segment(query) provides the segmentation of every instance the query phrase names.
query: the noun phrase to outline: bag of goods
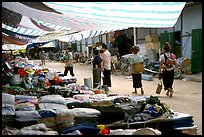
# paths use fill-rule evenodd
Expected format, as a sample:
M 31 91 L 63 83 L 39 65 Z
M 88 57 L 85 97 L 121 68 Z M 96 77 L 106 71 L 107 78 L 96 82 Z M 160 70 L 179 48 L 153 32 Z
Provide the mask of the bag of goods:
M 67 106 L 63 104 L 51 103 L 39 103 L 39 108 L 42 109 L 54 109 L 52 110 L 59 109 L 67 109 Z
M 15 115 L 15 110 L 14 105 L 7 104 L 3 104 L 2 102 L 2 115 L 6 115 L 11 116 Z
M 106 99 L 107 98 L 107 94 L 93 94 L 95 95 L 91 95 L 90 98 L 91 99 L 95 99 L 99 100 Z
M 59 104 L 66 105 L 66 100 L 64 99 L 65 98 L 60 95 L 46 95 L 39 98 L 39 103 L 54 103 Z
M 46 126 L 47 127 L 51 128 L 55 130 L 56 128 L 56 117 L 57 115 L 55 110 L 49 109 L 42 109 L 38 111 L 38 112 L 41 117 L 39 119 L 39 123 L 44 123 Z
M 16 111 L 16 121 L 22 122 L 33 121 L 38 121 L 38 120 L 40 116 L 37 111 Z
M 73 98 L 81 101 L 88 101 L 90 96 L 89 94 L 77 94 L 73 96 Z
M 55 131 L 50 130 L 52 129 L 47 128 L 45 124 L 41 123 L 39 124 L 32 125 L 30 126 L 24 127 L 19 131 L 18 135 L 60 135 Z
M 15 96 L 10 94 L 2 93 L 2 103 L 5 104 L 15 105 Z
M 36 96 L 32 96 L 20 95 L 16 95 L 15 98 L 15 110 L 18 111 L 32 111 L 36 110 L 36 106 L 38 105 L 38 100 Z
M 74 124 L 74 114 L 71 110 L 67 109 L 57 109 L 55 110 L 57 114 L 56 119 L 56 123 L 59 129 L 61 129 L 73 126 Z

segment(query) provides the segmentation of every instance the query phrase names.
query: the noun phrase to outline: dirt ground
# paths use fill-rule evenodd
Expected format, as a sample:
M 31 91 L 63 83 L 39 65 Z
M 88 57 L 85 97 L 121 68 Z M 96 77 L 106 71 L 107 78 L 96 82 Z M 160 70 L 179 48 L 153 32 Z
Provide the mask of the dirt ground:
M 155 93 L 155 92 L 157 85 L 157 80 L 156 78 L 152 81 L 148 81 L 144 80 L 142 81 L 144 90 L 145 92 L 144 96 L 149 96 L 151 95 L 158 96 L 161 101 L 167 104 L 170 108 L 171 109 L 175 111 L 189 114 L 193 116 L 194 124 L 198 127 L 198 131 L 197 133 L 198 135 L 202 135 L 202 82 L 187 81 L 176 79 L 175 79 L 173 87 L 174 89 L 174 94 L 172 98 L 171 98 L 167 96 L 166 95 L 164 91 L 159 95 Z M 126 94 L 128 94 L 134 96 L 141 96 L 140 91 L 140 89 L 138 89 L 138 94 L 132 93 L 134 90 L 132 86 L 132 81 L 129 79 L 127 79 L 127 76 L 118 74 L 119 75 L 112 74 L 111 77 L 112 83 L 112 87 L 109 88 L 109 93 Z M 80 65 L 78 63 L 74 64 L 74 70 L 75 76 L 77 79 L 77 84 L 82 85 L 84 85 L 84 78 L 88 78 L 91 77 L 93 81 L 92 70 L 92 69 L 86 65 Z M 64 71 L 64 63 L 46 61 L 46 67 L 54 68 L 55 69 L 62 72 Z M 41 61 L 37 60 L 34 62 L 38 63 Z M 68 75 L 70 75 L 69 72 Z

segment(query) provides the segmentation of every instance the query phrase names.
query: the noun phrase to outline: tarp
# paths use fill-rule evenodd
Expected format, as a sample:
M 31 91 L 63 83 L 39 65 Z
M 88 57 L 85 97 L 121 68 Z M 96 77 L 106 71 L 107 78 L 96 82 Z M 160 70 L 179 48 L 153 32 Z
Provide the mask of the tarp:
M 33 2 L 34 6 L 25 5 L 29 2 L 2 2 L 2 7 L 23 15 L 20 23 L 17 29 L 7 27 L 6 29 L 9 29 L 13 31 L 17 31 L 22 34 L 27 33 L 33 34 L 31 29 L 35 29 L 37 35 L 38 34 L 43 35 L 44 32 L 52 31 L 54 29 L 55 31 L 64 30 L 68 30 L 73 32 L 82 31 L 84 36 L 87 30 L 89 32 L 88 36 L 91 37 L 92 34 L 97 31 L 101 32 L 102 31 L 109 32 L 115 29 L 116 30 L 132 27 L 158 28 L 164 28 L 173 27 L 176 23 L 185 5 L 185 2 L 46 2 L 40 3 L 47 7 L 43 9 L 37 8 L 37 2 Z M 32 1 L 28 4 L 32 5 Z M 58 26 L 62 27 L 57 29 Z M 56 36 L 55 38 L 62 36 Z M 24 22 L 27 20 L 27 23 Z M 38 29 L 37 31 L 36 26 Z

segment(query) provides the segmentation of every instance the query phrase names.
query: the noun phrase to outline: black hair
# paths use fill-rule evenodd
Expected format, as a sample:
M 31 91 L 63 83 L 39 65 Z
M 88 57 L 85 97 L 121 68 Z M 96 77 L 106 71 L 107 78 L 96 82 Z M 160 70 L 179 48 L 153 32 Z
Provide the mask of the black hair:
M 102 48 L 107 49 L 107 46 L 104 42 L 102 45 Z
M 100 54 L 99 53 L 99 49 L 98 51 L 95 47 L 93 50 L 93 53 L 96 55 Z

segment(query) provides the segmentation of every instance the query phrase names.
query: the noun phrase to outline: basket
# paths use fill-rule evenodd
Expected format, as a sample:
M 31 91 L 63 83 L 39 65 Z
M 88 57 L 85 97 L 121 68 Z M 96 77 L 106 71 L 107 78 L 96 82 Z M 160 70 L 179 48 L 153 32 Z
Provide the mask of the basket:
M 143 72 L 144 72 L 144 63 L 142 62 L 138 62 L 140 63 L 136 63 L 132 64 L 132 72 L 133 74 L 137 74 Z

